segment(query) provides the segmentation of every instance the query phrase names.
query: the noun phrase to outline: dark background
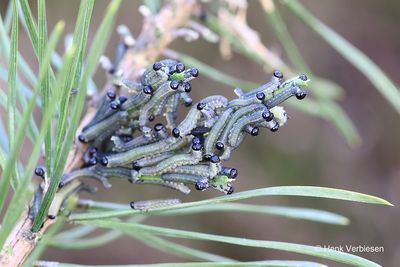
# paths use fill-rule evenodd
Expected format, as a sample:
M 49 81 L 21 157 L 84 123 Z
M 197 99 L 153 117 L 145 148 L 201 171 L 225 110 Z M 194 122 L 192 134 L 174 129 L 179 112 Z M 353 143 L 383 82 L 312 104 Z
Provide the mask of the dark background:
M 340 188 L 361 192 L 385 198 L 396 206 L 400 199 L 400 144 L 397 139 L 400 135 L 399 116 L 370 83 L 353 67 L 289 12 L 281 7 L 282 13 L 292 35 L 306 60 L 317 75 L 334 81 L 345 89 L 345 95 L 340 104 L 350 116 L 362 136 L 362 145 L 351 149 L 342 137 L 330 123 L 288 108 L 291 119 L 276 135 L 264 131 L 256 138 L 247 138 L 245 142 L 234 154 L 228 165 L 237 167 L 240 175 L 234 184 L 237 191 L 280 185 L 310 185 Z M 149 224 L 218 234 L 268 240 L 275 240 L 314 245 L 341 245 L 384 246 L 384 253 L 360 253 L 359 255 L 375 261 L 385 266 L 397 266 L 400 261 L 399 227 L 400 221 L 398 208 L 320 199 L 285 197 L 274 198 L 270 197 L 247 201 L 251 203 L 296 206 L 324 209 L 342 214 L 351 220 L 350 226 L 334 226 L 276 217 L 246 214 L 224 213 L 203 214 L 195 216 L 161 217 L 148 220 Z M 302 1 L 309 10 L 369 56 L 398 84 L 400 64 L 400 1 L 375 1 L 371 0 L 325 1 Z M 176 262 L 184 259 L 153 250 L 125 236 L 101 248 L 78 251 L 63 251 L 55 249 L 48 249 L 43 259 L 85 264 L 114 264 Z M 174 42 L 172 48 L 189 54 L 214 67 L 240 78 L 262 83 L 266 81 L 266 74 L 254 63 L 237 54 L 228 63 L 220 58 L 217 46 L 201 41 L 190 43 L 179 40 Z M 240 260 L 286 259 L 311 259 L 300 255 L 263 249 L 249 248 L 206 242 L 178 240 L 182 243 Z M 94 198 L 124 203 L 135 200 L 177 196 L 175 192 L 147 186 L 128 187 L 126 183 L 115 182 L 111 190 L 101 190 Z M 73 32 L 79 1 L 47 1 L 49 30 L 59 20 L 66 20 L 66 32 Z M 269 25 L 265 21 L 258 1 L 249 1 L 249 24 L 258 31 L 265 44 L 279 54 L 283 52 Z M 193 82 L 193 99 L 197 100 L 211 94 L 220 94 L 233 97 L 233 89 L 201 77 Z M 137 11 L 140 1 L 125 1 L 120 10 L 117 23 L 125 23 L 136 36 L 140 32 L 142 17 Z M 90 34 L 92 38 L 101 19 L 108 1 L 96 1 Z M 27 35 L 21 30 L 20 51 L 35 66 L 36 62 L 30 49 Z M 221 194 L 210 190 L 204 193 L 195 191 L 182 200 L 203 199 Z M 101 88 L 105 80 L 103 73 L 97 72 L 95 79 L 97 86 Z M 107 55 L 112 56 L 117 37 L 108 44 Z M 4 15 L 8 1 L 0 1 L 0 9 Z M 340 266 L 327 261 L 320 261 L 335 266 Z

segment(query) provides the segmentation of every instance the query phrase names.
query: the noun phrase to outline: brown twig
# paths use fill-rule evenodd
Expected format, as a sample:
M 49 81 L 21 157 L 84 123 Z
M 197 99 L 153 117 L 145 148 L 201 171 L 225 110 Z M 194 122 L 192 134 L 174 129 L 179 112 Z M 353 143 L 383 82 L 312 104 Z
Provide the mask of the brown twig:
M 135 46 L 129 49 L 124 56 L 119 66 L 123 74 L 123 78 L 137 80 L 142 70 L 150 63 L 156 60 L 162 52 L 174 39 L 173 32 L 178 29 L 186 25 L 191 16 L 197 12 L 197 4 L 195 0 L 175 0 L 163 7 L 157 15 L 153 16 L 146 16 L 144 20 L 142 31 L 138 37 Z M 44 234 L 49 226 L 53 224 L 55 220 L 46 219 L 41 230 L 37 233 L 32 233 L 30 229 L 32 225 L 31 219 L 26 211 L 16 225 L 8 237 L 0 254 L 0 267 L 11 266 L 21 266 L 25 260 L 30 254 L 40 239 L 40 236 Z M 68 156 L 67 162 L 64 171 L 66 173 L 83 166 L 83 154 L 88 146 L 79 142 L 75 142 Z M 90 101 L 88 105 L 86 114 L 82 119 L 79 127 L 77 133 L 92 119 L 95 113 L 95 101 Z M 110 80 L 104 88 L 109 88 L 111 84 Z

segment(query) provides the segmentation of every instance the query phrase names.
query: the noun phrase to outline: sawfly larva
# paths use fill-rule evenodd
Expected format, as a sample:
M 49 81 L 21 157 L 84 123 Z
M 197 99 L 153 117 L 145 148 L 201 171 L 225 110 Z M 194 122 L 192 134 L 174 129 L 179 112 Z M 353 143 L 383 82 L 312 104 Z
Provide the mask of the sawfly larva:
M 181 203 L 182 202 L 178 199 L 156 199 L 154 200 L 134 201 L 130 202 L 130 204 L 131 208 L 136 210 L 147 211 L 152 209 L 166 207 L 176 205 Z

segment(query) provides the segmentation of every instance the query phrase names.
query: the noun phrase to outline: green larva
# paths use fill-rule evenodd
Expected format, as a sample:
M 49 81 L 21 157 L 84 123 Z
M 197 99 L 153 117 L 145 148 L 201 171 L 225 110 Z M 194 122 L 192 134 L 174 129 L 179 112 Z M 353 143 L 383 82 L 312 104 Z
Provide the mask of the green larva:
M 161 177 L 148 176 L 144 176 L 139 179 L 131 181 L 135 184 L 152 184 L 159 185 L 172 189 L 176 190 L 184 194 L 189 194 L 191 191 L 187 186 L 182 183 L 178 183 L 169 181 L 165 181 L 160 178 Z
M 161 176 L 161 177 L 163 180 L 168 181 L 179 182 L 192 184 L 196 184 L 197 181 L 206 177 L 204 176 L 199 176 L 190 174 L 178 173 L 166 173 Z
M 259 103 L 261 104 L 255 104 L 244 107 L 236 111 L 231 117 L 229 121 L 223 131 L 221 135 L 219 136 L 218 141 L 224 145 L 224 146 L 228 144 L 228 136 L 230 132 L 231 132 L 233 128 L 235 123 L 242 117 L 253 112 L 257 112 L 258 111 L 263 110 L 266 108 L 263 104 Z
M 178 138 L 170 137 L 163 140 L 143 146 L 138 147 L 127 151 L 115 154 L 111 154 L 106 156 L 102 158 L 102 164 L 108 167 L 113 167 L 122 165 L 126 165 L 140 158 L 152 155 L 161 154 L 168 151 L 172 151 L 181 148 L 190 142 L 188 137 Z
M 125 111 L 120 111 L 100 122 L 88 128 L 84 131 L 80 135 L 79 139 L 84 142 L 88 142 L 93 140 L 98 136 L 104 131 L 108 129 L 110 127 L 116 124 L 120 124 L 128 115 L 129 114 Z
M 228 142 L 231 146 L 236 147 L 240 139 L 240 135 L 243 131 L 245 126 L 249 124 L 255 124 L 259 122 L 265 121 L 265 119 L 262 114 L 265 114 L 266 110 L 262 110 L 244 116 L 242 117 L 238 120 L 237 121 L 232 128 L 232 131 L 229 133 L 228 138 Z
M 228 122 L 234 110 L 231 108 L 229 108 L 223 112 L 211 129 L 206 138 L 204 145 L 205 154 L 214 154 L 215 142 L 216 144 L 217 139 L 221 133 Z
M 198 163 L 202 160 L 202 155 L 201 151 L 192 151 L 192 153 L 188 154 L 178 154 L 168 158 L 160 162 L 153 166 L 149 167 L 145 167 L 139 170 L 138 173 L 138 177 L 142 176 L 143 175 L 161 175 L 161 174 L 169 172 L 176 168 L 176 167 L 186 165 L 194 165 Z
M 154 200 L 134 201 L 130 203 L 131 208 L 133 209 L 145 211 L 152 209 L 170 206 L 179 204 L 182 202 L 178 199 L 156 199 Z

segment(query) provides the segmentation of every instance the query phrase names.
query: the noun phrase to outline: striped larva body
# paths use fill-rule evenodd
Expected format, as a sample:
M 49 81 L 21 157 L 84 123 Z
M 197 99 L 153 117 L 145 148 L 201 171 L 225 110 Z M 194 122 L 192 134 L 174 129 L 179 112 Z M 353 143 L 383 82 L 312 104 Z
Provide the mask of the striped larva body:
M 192 175 L 195 176 L 210 177 L 210 172 L 209 165 L 202 164 L 198 164 L 196 165 L 185 165 L 176 167 L 173 171 L 175 173 Z
M 111 154 L 106 156 L 101 160 L 103 160 L 102 164 L 108 167 L 120 166 L 121 165 L 126 165 L 138 159 L 151 155 L 161 154 L 165 152 L 174 150 L 178 149 L 182 147 L 189 142 L 189 139 L 184 137 L 180 138 L 169 137 L 169 138 L 153 143 L 143 146 L 132 149 L 127 151 L 115 154 Z
M 136 83 L 130 80 L 126 79 L 121 79 L 118 84 L 118 85 L 123 87 L 129 90 L 129 92 L 133 94 L 137 94 L 141 92 L 143 88 L 143 87 L 141 83 Z
M 210 155 L 214 154 L 215 144 L 217 140 L 224 128 L 228 122 L 234 110 L 231 108 L 227 108 L 221 115 L 211 129 L 211 130 L 208 134 L 206 139 L 204 145 L 205 154 L 210 154 Z
M 153 115 L 156 117 L 160 116 L 166 108 L 168 101 L 169 100 L 174 97 L 178 95 L 174 94 L 172 96 L 163 98 L 158 105 L 153 108 Z
M 177 127 L 179 131 L 181 136 L 184 136 L 188 134 L 195 128 L 198 126 L 199 122 L 203 116 L 209 114 L 210 117 L 214 115 L 216 110 L 227 106 L 228 101 L 225 97 L 216 95 L 217 96 L 211 96 L 204 99 L 191 108 L 189 112 L 183 121 Z M 203 126 L 205 125 L 200 125 Z
M 149 101 L 151 97 L 151 88 L 149 87 L 147 87 L 145 88 L 137 94 L 133 95 L 126 100 L 121 106 L 122 110 L 126 110 L 130 113 L 134 110 L 140 109 L 140 107 Z
M 191 97 L 190 97 L 188 93 L 184 92 L 181 92 L 179 95 L 179 100 L 184 106 L 188 107 L 192 105 L 193 101 Z
M 239 108 L 248 106 L 254 104 L 261 103 L 261 100 L 256 97 L 256 95 L 249 95 L 251 96 L 236 99 L 229 101 L 228 107 L 239 109 Z
M 222 102 L 217 99 L 215 100 L 213 100 L 206 104 L 204 108 L 201 111 L 203 117 L 207 123 L 202 124 L 207 127 L 206 125 L 212 125 L 215 121 L 216 117 L 225 106 L 222 106 Z
M 141 127 L 147 124 L 147 121 L 152 111 L 155 111 L 159 106 L 159 105 L 163 104 L 162 102 L 169 97 L 179 92 L 179 91 L 178 87 L 181 85 L 175 85 L 172 80 L 171 82 L 167 82 L 160 86 L 157 90 L 153 96 L 141 109 L 140 115 L 139 118 L 140 125 Z
M 273 93 L 273 97 L 264 102 L 266 106 L 270 109 L 280 104 L 289 98 L 293 96 L 295 96 L 299 98 L 300 99 L 304 98 L 305 94 L 304 90 L 302 90 L 299 86 L 293 85 L 288 85 L 287 87 L 283 87 L 279 89 Z
M 110 108 L 110 104 L 116 97 L 114 92 L 110 91 L 103 97 L 103 98 L 99 107 L 95 115 L 91 121 L 83 128 L 83 131 L 87 130 L 89 128 L 94 125 L 98 123 L 102 120 L 106 118 L 106 113 Z
M 121 126 L 117 124 L 114 124 L 101 133 L 93 140 L 92 145 L 95 147 L 100 147 L 106 142 L 104 141 L 110 140 L 111 137 L 114 132 L 115 134 L 116 129 L 119 129 L 117 128 Z
M 179 204 L 182 202 L 178 199 L 156 199 L 154 200 L 134 201 L 130 203 L 131 208 L 137 210 L 146 211 L 157 208 L 166 207 Z
M 184 194 L 189 194 L 191 191 L 187 186 L 182 183 L 173 182 L 169 181 L 165 181 L 158 177 L 152 176 L 143 176 L 145 177 L 141 177 L 138 179 L 131 179 L 132 183 L 137 184 L 150 184 L 159 185 L 172 189 L 176 190 Z
M 131 164 L 139 168 L 150 166 L 154 165 L 164 160 L 173 156 L 175 154 L 171 152 L 165 152 L 165 153 L 158 155 L 145 157 L 137 160 L 133 163 Z
M 177 111 L 177 106 L 178 108 L 180 94 L 181 94 L 184 92 L 180 92 L 179 94 L 175 94 L 166 99 L 164 116 L 167 122 L 166 127 L 171 130 L 176 127 Z M 162 111 L 163 110 L 160 110 L 160 115 Z
M 194 165 L 199 163 L 202 159 L 202 155 L 201 151 L 193 151 L 193 153 L 187 154 L 178 154 L 168 158 L 164 160 L 153 166 L 141 168 L 138 172 L 138 177 L 142 176 L 143 175 L 161 175 L 161 174 L 169 172 L 175 169 L 176 167 L 186 165 Z
M 255 104 L 244 107 L 236 111 L 231 117 L 229 121 L 225 127 L 221 135 L 219 136 L 218 141 L 225 146 L 226 145 L 228 144 L 228 136 L 230 132 L 231 132 L 233 128 L 235 123 L 242 117 L 249 114 L 249 113 L 258 111 L 263 110 L 266 108 L 263 104 L 259 103 L 261 104 Z
M 36 189 L 34 193 L 33 200 L 30 206 L 29 207 L 29 216 L 32 221 L 35 219 L 39 211 L 40 206 L 42 202 L 43 194 L 43 189 L 41 185 L 39 184 Z
M 197 124 L 200 119 L 202 114 L 200 110 L 199 110 L 197 106 L 193 106 L 188 113 L 184 120 L 176 127 L 179 131 L 181 136 L 184 136 L 190 133 L 192 129 L 194 129 L 197 125 Z
M 280 74 L 280 71 L 275 71 L 270 81 L 251 91 L 247 93 L 241 94 L 243 95 L 237 95 L 241 98 L 247 98 L 253 96 L 254 96 L 258 93 L 262 92 L 263 93 L 267 96 L 271 94 L 271 92 L 272 92 L 278 89 L 278 87 L 282 84 L 282 80 L 283 76 L 281 72 Z
M 215 111 L 226 108 L 228 104 L 228 100 L 226 97 L 219 95 L 215 95 L 211 96 L 204 98 L 201 102 L 205 103 L 207 107 Z
M 246 125 L 251 124 L 256 124 L 260 122 L 265 121 L 265 119 L 263 115 L 266 111 L 265 110 L 261 110 L 244 116 L 237 120 L 228 136 L 228 143 L 232 146 L 236 148 L 240 139 L 240 135 L 243 131 Z
M 64 175 L 62 177 L 59 186 L 60 188 L 64 187 L 67 183 L 69 183 L 73 180 L 81 178 L 92 178 L 97 180 L 101 182 L 105 188 L 110 188 L 111 186 L 106 176 L 102 174 L 100 174 L 95 171 L 95 167 L 90 167 L 88 168 L 80 169 Z
M 173 172 L 175 173 L 166 173 L 161 176 L 162 179 L 166 181 L 180 182 L 184 183 L 195 184 L 201 179 L 208 178 L 191 174 L 177 173 Z
M 125 111 L 121 111 L 117 113 L 116 113 L 108 118 L 98 123 L 93 125 L 82 132 L 79 138 L 84 142 L 88 142 L 93 140 L 104 131 L 108 129 L 110 127 L 116 124 L 120 124 L 128 115 L 129 114 Z
M 143 85 L 147 85 L 150 86 L 155 89 L 159 88 L 163 83 L 167 82 L 169 78 L 168 69 L 170 69 L 165 66 L 163 68 L 156 71 L 152 69 L 150 69 L 146 70 L 144 74 L 142 75 L 141 82 Z

